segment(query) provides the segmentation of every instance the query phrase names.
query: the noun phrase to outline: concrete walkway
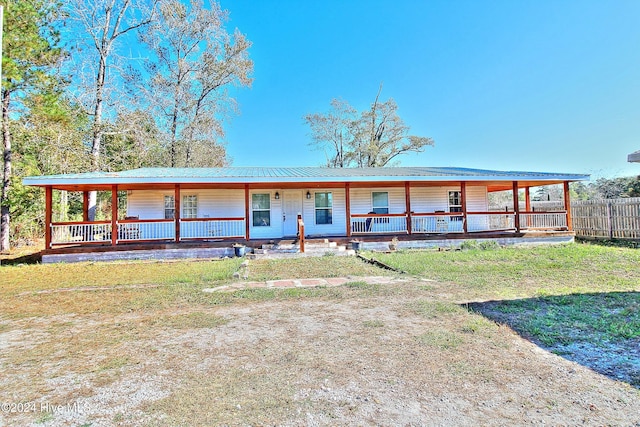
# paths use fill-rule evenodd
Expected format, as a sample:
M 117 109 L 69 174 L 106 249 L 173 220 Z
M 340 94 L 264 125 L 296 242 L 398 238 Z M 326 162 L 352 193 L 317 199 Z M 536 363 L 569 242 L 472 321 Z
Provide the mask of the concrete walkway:
M 346 276 L 348 277 L 325 278 L 295 279 L 289 279 L 262 281 L 238 282 L 228 285 L 221 286 L 213 288 L 204 288 L 203 292 L 211 293 L 216 292 L 231 292 L 244 289 L 265 288 L 278 288 L 282 289 L 291 288 L 333 287 L 355 282 L 366 282 L 372 284 L 388 284 L 408 281 L 405 279 L 399 279 L 388 276 Z

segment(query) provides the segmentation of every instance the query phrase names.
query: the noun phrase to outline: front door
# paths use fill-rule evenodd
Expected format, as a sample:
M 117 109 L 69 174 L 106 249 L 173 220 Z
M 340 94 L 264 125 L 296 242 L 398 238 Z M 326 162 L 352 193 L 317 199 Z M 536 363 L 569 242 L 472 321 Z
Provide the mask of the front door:
M 297 216 L 302 213 L 302 191 L 296 190 L 283 191 L 283 222 L 284 226 L 283 233 L 285 237 L 292 237 L 297 235 Z

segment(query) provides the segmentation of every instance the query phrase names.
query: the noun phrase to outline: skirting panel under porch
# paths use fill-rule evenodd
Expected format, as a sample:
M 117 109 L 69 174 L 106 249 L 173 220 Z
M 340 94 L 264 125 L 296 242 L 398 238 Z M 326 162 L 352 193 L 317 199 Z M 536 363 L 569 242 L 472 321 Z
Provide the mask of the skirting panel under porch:
M 576 239 L 574 233 L 567 233 L 565 234 L 556 236 L 538 237 L 529 236 L 521 237 L 480 238 L 472 240 L 479 242 L 492 241 L 501 246 L 530 246 L 560 244 L 571 243 Z M 397 244 L 397 249 L 422 249 L 445 248 L 458 248 L 466 240 L 460 239 L 434 239 L 432 240 L 400 240 Z M 368 241 L 360 243 L 360 250 L 385 251 L 389 250 L 389 241 Z
M 129 261 L 136 260 L 161 260 L 184 259 L 196 259 L 200 258 L 207 259 L 230 257 L 234 257 L 234 249 L 230 247 L 217 247 L 213 248 L 188 248 L 137 250 L 126 251 L 126 250 L 98 252 L 67 253 L 53 254 L 42 254 L 42 263 L 56 263 L 91 262 L 114 261 L 125 260 Z

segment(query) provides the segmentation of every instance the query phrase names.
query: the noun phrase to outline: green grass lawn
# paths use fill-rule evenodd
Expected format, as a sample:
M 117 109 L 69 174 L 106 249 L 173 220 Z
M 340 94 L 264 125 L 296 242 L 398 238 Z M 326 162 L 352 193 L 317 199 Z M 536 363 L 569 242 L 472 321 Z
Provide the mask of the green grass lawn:
M 401 251 L 394 253 L 375 253 L 375 258 L 411 274 L 440 281 L 453 283 L 451 291 L 462 300 L 521 298 L 582 293 L 631 291 L 638 289 L 640 282 L 640 250 L 616 247 L 609 247 L 590 244 L 568 244 L 564 245 L 528 248 L 510 248 L 490 250 L 448 251 Z

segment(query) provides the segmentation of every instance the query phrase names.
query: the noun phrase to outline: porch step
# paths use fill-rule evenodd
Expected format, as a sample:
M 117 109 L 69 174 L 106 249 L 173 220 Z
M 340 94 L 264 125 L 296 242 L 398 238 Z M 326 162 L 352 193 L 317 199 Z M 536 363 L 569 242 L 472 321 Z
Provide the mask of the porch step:
M 354 251 L 347 250 L 345 245 L 340 245 L 325 238 L 323 241 L 314 240 L 305 242 L 305 252 L 301 253 L 298 241 L 285 240 L 275 243 L 263 244 L 261 248 L 255 248 L 251 257 L 255 259 L 266 258 L 290 258 L 306 256 L 323 256 L 328 254 L 339 255 L 355 255 Z

